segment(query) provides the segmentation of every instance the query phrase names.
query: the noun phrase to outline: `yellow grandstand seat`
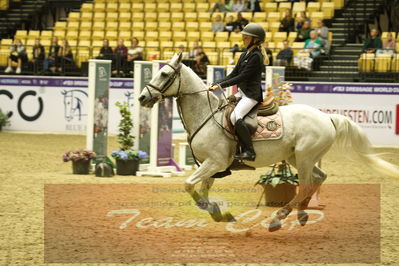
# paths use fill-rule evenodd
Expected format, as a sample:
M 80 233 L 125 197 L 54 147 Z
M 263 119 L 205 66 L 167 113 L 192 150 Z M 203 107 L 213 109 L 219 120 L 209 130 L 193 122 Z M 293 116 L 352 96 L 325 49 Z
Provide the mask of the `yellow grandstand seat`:
M 78 12 L 70 12 L 68 16 L 68 21 L 71 22 L 76 22 L 80 21 L 80 14 L 82 13 Z
M 393 59 L 392 62 L 392 72 L 399 72 L 399 54 L 395 54 Z
M 345 2 L 345 0 L 333 0 L 334 4 L 336 9 L 340 9 L 344 6 Z
M 143 3 L 139 3 L 133 2 L 131 8 L 131 12 L 135 13 L 136 12 L 143 12 L 144 10 L 144 5 Z
M 82 12 L 81 15 L 80 19 L 82 23 L 83 22 L 91 22 L 93 17 L 93 13 L 91 12 Z
M 198 18 L 197 17 L 197 13 L 195 12 L 186 12 L 184 16 L 185 17 L 185 21 L 188 22 L 196 22 Z
M 90 40 L 91 38 L 91 30 L 89 31 L 80 31 L 79 34 L 79 40 Z
M 106 31 L 105 34 L 105 39 L 112 40 L 117 40 L 118 38 L 118 32 L 116 31 Z
M 188 31 L 187 36 L 188 41 L 193 42 L 199 41 L 200 39 L 200 32 L 196 31 Z
M 68 30 L 68 32 L 66 34 L 65 38 L 70 41 L 71 40 L 77 40 L 78 38 L 78 31 L 74 30 Z
M 189 47 L 188 46 L 188 42 L 186 41 L 175 41 L 174 43 L 174 47 L 178 47 L 183 46 L 185 48 Z
M 267 19 L 269 23 L 272 22 L 280 21 L 280 12 L 270 12 L 269 14 L 268 12 L 268 17 Z
M 40 38 L 40 31 L 36 30 L 30 30 L 28 34 L 28 40 L 34 40 L 38 38 Z
M 170 6 L 170 11 L 174 13 L 175 12 L 182 12 L 183 10 L 183 4 L 181 3 L 171 3 Z
M 183 10 L 186 12 L 192 12 L 196 11 L 196 7 L 195 3 L 188 2 L 184 2 L 183 5 Z
M 55 31 L 60 30 L 66 30 L 67 28 L 67 22 L 59 21 L 57 21 L 54 26 L 54 29 Z M 18 34 L 18 31 L 17 32 Z
M 255 12 L 253 16 L 253 17 L 252 21 L 255 22 L 263 22 L 267 20 L 267 13 L 265 12 Z
M 198 3 L 197 1 L 196 6 L 197 13 L 198 12 L 208 12 L 209 10 L 209 4 L 207 3 Z
M 150 31 L 158 31 L 158 22 L 155 22 L 147 21 L 145 25 L 145 29 L 147 32 Z
M 162 42 L 167 41 L 171 41 L 172 39 L 172 32 L 168 31 L 161 31 L 159 34 L 159 40 Z
M 268 12 L 273 12 L 277 11 L 277 7 L 278 7 L 277 3 L 265 2 L 263 10 L 267 11 Z
M 133 31 L 132 33 L 132 37 L 134 37 L 138 39 L 138 40 L 142 42 L 143 40 L 144 42 L 144 35 L 145 37 L 144 31 Z
M 232 32 L 231 32 L 230 36 L 229 40 L 230 38 L 230 42 L 238 43 L 242 41 L 242 35 L 240 33 Z
M 171 15 L 171 13 L 169 12 L 162 12 L 158 13 L 158 21 L 161 22 L 170 21 Z
M 54 32 L 53 36 L 58 38 L 59 39 L 64 39 L 65 35 L 65 30 L 58 30 L 54 31 Z
M 115 12 L 108 12 L 106 16 L 106 21 L 118 21 L 118 17 L 119 13 Z
M 287 9 L 291 9 L 292 7 L 292 6 L 291 2 L 280 2 L 278 7 L 278 11 L 281 11 L 279 12 L 283 11 L 283 12 Z
M 201 32 L 206 31 L 211 31 L 212 27 L 212 23 L 210 22 L 200 22 L 200 30 Z
M 265 41 L 267 42 L 271 42 L 273 39 L 273 32 L 271 32 L 267 31 L 265 37 Z
M 103 12 L 97 12 L 93 14 L 93 20 L 94 22 L 99 21 L 105 21 L 105 13 Z
M 165 60 L 171 59 L 175 53 L 174 49 L 172 49 L 172 51 L 164 50 L 162 54 L 162 59 Z
M 375 65 L 375 71 L 378 72 L 389 72 L 391 71 L 392 57 L 390 54 L 378 54 L 377 56 L 376 54 Z
M 276 22 L 278 21 L 274 22 L 270 22 L 269 25 L 269 30 L 273 32 L 274 32 L 278 31 L 280 26 L 280 22 Z
M 184 21 L 184 13 L 180 12 L 175 12 L 171 13 L 171 21 L 174 22 L 179 22 Z
M 119 24 L 118 22 L 110 21 L 111 22 L 107 22 L 106 25 L 106 29 L 108 30 L 117 31 L 119 28 Z M 129 21 L 128 23 L 130 23 Z
M 145 27 L 145 23 L 142 21 L 138 21 L 136 22 L 132 22 L 132 30 L 135 31 L 144 31 Z
M 186 23 L 184 22 L 172 22 L 172 31 L 184 31 L 186 26 Z
M 148 41 L 146 44 L 147 48 L 150 50 L 159 50 L 160 45 L 159 41 Z
M 216 42 L 208 41 L 204 41 L 202 45 L 204 50 L 204 51 L 208 52 L 215 51 L 216 49 Z
M 41 35 L 40 36 L 41 40 L 50 40 L 53 35 L 53 31 L 45 30 L 46 31 L 41 31 Z
M 174 31 L 173 34 L 173 40 L 176 41 L 185 41 L 186 39 L 186 32 L 184 31 Z
M 83 3 L 80 10 L 82 12 L 92 12 L 94 7 L 93 3 Z
M 208 51 L 207 54 L 207 56 L 211 64 L 218 64 L 219 60 L 219 56 L 218 52 L 214 51 Z
M 320 9 L 320 2 L 309 2 L 306 10 L 309 12 L 318 12 Z
M 160 12 L 170 12 L 170 7 L 169 3 L 160 3 L 159 2 L 157 11 Z
M 358 66 L 359 72 L 370 72 L 374 70 L 375 58 L 375 54 L 369 53 L 371 54 L 365 53 L 363 53 L 358 60 Z
M 128 21 L 130 21 L 132 16 L 133 15 L 129 12 L 120 12 L 119 15 L 119 21 L 123 22 Z
M 101 3 L 97 2 L 94 4 L 94 11 L 97 12 L 105 12 L 105 5 L 106 7 L 105 3 Z
M 103 21 L 97 21 L 99 22 L 94 22 L 92 26 L 93 31 L 95 31 L 104 30 L 105 28 L 105 22 Z
M 158 31 L 170 31 L 172 27 L 172 23 L 170 22 L 161 22 L 163 23 L 159 23 L 158 29 L 160 30 Z
M 104 41 L 96 40 L 91 42 L 91 46 L 95 48 L 98 47 L 102 47 L 103 43 L 103 42 Z M 82 42 L 82 41 L 83 40 L 79 41 Z
M 287 33 L 285 32 L 274 32 L 273 37 L 273 41 L 276 42 L 281 42 L 287 39 Z
M 229 35 L 229 33 L 227 32 L 216 32 L 215 34 L 215 38 L 214 38 L 216 42 L 224 42 L 228 41 Z
M 146 12 L 144 16 L 145 21 L 149 22 L 150 21 L 157 21 L 157 13 L 155 12 Z
M 297 32 L 290 32 L 288 36 L 288 40 L 290 43 L 294 41 L 297 37 Z
M 257 22 L 259 25 L 263 27 L 265 31 L 268 31 L 269 25 L 269 23 L 267 22 Z
M 306 2 L 295 2 L 293 5 L 292 12 L 293 10 L 293 14 L 294 13 L 305 11 L 307 10 L 306 6 Z
M 99 30 L 97 31 L 93 31 L 92 36 L 92 40 L 103 40 L 104 38 L 104 32 L 102 29 L 101 31 Z
M 197 22 L 190 22 L 186 24 L 186 31 L 189 32 L 194 31 L 198 31 L 199 29 L 199 23 Z
M 385 41 L 387 40 L 387 36 L 389 32 L 382 32 L 381 37 L 382 40 Z M 390 32 L 392 35 L 393 40 L 395 40 L 396 34 L 396 32 Z
M 318 26 L 317 22 L 319 21 L 317 20 L 323 20 L 324 18 L 324 13 L 322 12 L 311 12 L 310 14 L 310 18 L 312 21 L 312 28 L 316 28 Z
M 173 48 L 174 44 L 172 41 L 161 41 L 160 43 L 160 47 L 162 50 L 166 50 L 170 49 L 169 50 Z
M 334 16 L 334 12 L 335 6 L 334 2 L 323 2 L 322 5 L 321 9 L 324 14 L 324 17 L 327 18 L 332 18 Z
M 214 39 L 214 32 L 204 31 L 205 32 L 201 32 L 201 40 L 205 42 L 213 41 Z
M 125 40 L 127 40 L 131 38 L 132 36 L 132 35 L 137 38 L 139 39 L 140 38 L 136 37 L 137 36 L 133 34 L 129 31 L 119 31 L 118 38 Z M 144 32 L 142 32 L 143 34 L 144 36 Z
M 118 11 L 120 12 L 118 5 L 118 3 L 114 3 L 110 1 L 108 1 L 107 6 L 106 8 L 107 12 L 118 12 Z
M 120 3 L 119 7 L 119 11 L 122 12 L 131 12 L 131 6 L 130 2 L 128 3 Z
M 159 35 L 157 31 L 147 31 L 145 37 L 146 41 L 157 41 L 159 37 Z
M 198 21 L 201 22 L 207 22 L 211 21 L 211 18 L 210 13 L 206 12 L 199 12 L 198 15 Z
M 132 21 L 135 22 L 140 22 L 144 21 L 144 13 L 140 12 L 133 12 L 132 15 Z
M 155 3 L 151 3 L 145 2 L 144 4 L 144 8 L 145 12 L 157 12 L 157 5 Z
M 227 50 L 231 48 L 231 46 L 230 42 L 224 41 L 219 41 L 221 42 L 217 42 L 216 45 L 216 47 L 220 50 L 218 51 L 223 51 Z

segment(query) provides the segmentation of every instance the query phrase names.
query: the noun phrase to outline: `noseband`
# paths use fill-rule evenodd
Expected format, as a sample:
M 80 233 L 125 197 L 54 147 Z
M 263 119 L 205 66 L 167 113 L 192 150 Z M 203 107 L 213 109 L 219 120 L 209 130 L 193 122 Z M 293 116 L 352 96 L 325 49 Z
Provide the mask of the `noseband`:
M 177 68 L 168 63 L 166 65 L 170 67 L 174 70 L 173 76 L 168 80 L 163 88 L 157 87 L 159 86 L 154 85 L 149 82 L 145 87 L 150 95 L 151 98 L 153 98 L 151 92 L 148 87 L 150 87 L 156 90 L 161 93 L 163 99 L 164 97 L 163 93 L 169 89 L 171 85 L 175 82 L 176 78 L 179 77 L 179 84 L 177 94 L 178 95 L 180 94 L 181 80 L 180 75 L 181 77 L 181 66 L 180 64 Z

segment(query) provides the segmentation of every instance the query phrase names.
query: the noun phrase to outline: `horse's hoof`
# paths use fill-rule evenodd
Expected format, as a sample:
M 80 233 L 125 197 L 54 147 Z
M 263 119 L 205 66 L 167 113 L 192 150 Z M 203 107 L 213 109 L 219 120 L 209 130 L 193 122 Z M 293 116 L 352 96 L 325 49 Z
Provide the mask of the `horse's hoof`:
M 280 220 L 278 218 L 274 218 L 276 219 L 273 219 L 273 222 L 269 224 L 268 231 L 270 232 L 274 232 L 280 229 L 281 229 L 282 225 Z
M 229 212 L 227 212 L 223 214 L 223 221 L 228 222 L 236 222 L 236 220 L 233 215 Z
M 305 226 L 309 218 L 309 215 L 304 211 L 299 211 L 297 217 L 299 222 L 301 226 Z

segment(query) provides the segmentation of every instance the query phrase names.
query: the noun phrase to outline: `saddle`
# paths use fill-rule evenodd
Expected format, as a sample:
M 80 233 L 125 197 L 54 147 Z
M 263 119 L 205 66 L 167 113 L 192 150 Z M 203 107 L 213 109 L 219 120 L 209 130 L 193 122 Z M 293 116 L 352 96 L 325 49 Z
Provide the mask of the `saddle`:
M 262 117 L 274 115 L 279 111 L 279 107 L 274 100 L 273 96 L 265 98 L 262 102 L 257 105 L 244 117 L 244 121 L 248 128 L 252 136 L 257 130 L 258 126 L 258 116 Z M 230 132 L 234 132 L 234 127 L 230 119 L 231 114 L 238 102 L 234 103 L 229 103 L 226 109 L 225 114 L 225 124 Z

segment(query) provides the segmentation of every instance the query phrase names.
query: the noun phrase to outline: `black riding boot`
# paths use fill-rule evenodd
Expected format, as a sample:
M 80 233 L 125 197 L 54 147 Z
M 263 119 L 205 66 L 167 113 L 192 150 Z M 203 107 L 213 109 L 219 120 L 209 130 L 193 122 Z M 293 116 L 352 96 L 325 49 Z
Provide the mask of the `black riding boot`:
M 241 144 L 242 149 L 242 153 L 234 156 L 235 159 L 242 160 L 254 161 L 256 156 L 253 146 L 251 136 L 249 130 L 245 124 L 243 119 L 239 119 L 235 124 L 235 130 L 236 134 L 238 137 Z

